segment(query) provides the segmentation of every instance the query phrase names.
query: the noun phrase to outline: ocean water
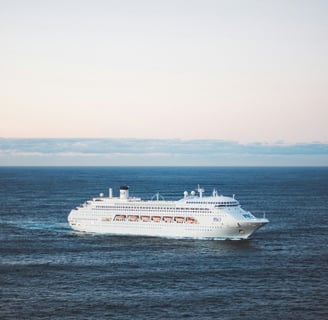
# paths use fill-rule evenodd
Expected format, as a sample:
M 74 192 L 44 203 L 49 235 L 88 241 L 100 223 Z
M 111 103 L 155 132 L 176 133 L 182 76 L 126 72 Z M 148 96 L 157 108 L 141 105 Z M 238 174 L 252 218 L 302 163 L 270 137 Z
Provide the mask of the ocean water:
M 4 168 L 0 169 L 0 319 L 299 319 L 328 319 L 328 168 L 198 168 L 194 167 L 174 168 L 150 167 Z M 185 190 L 191 191 L 201 183 L 208 195 L 215 186 L 221 194 L 235 195 L 244 208 L 259 216 L 265 213 L 270 223 L 258 231 L 250 241 L 219 241 L 116 236 L 84 234 L 72 231 L 67 224 L 67 216 L 72 208 L 102 192 L 108 195 L 108 187 L 113 187 L 114 195 L 118 195 L 118 187 L 128 183 L 131 195 L 149 199 L 158 191 L 167 199 L 180 199 Z

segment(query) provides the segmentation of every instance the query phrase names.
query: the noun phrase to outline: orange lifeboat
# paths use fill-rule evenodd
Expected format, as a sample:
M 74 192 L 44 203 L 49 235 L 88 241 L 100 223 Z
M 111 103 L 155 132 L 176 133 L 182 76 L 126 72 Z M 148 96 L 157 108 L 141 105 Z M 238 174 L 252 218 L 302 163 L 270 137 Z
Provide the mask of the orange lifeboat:
M 153 222 L 160 222 L 161 218 L 160 216 L 153 216 L 152 219 Z
M 114 221 L 125 221 L 126 217 L 126 215 L 116 215 L 114 219 Z
M 191 217 L 187 217 L 186 220 L 186 222 L 192 224 L 196 223 L 196 219 Z
M 172 221 L 172 217 L 164 216 L 163 219 L 165 223 L 171 223 Z

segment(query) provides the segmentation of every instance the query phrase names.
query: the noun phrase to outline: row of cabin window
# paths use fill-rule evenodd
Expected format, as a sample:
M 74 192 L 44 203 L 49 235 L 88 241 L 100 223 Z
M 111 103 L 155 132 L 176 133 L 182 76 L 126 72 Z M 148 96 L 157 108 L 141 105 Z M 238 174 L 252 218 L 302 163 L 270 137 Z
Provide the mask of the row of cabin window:
M 146 211 L 152 210 L 154 211 L 155 210 L 163 212 L 164 211 L 186 211 L 184 210 L 191 211 L 189 210 L 196 211 L 209 211 L 209 209 L 207 208 L 172 208 L 148 207 L 121 207 L 101 206 L 96 206 L 97 209 L 105 209 L 118 210 L 137 211 L 148 210 Z

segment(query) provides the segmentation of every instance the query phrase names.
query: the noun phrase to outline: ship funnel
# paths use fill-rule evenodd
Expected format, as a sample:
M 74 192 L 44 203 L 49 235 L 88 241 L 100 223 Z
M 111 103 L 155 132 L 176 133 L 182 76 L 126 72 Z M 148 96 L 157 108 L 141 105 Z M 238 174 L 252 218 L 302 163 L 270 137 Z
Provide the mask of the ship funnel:
M 120 189 L 120 199 L 128 199 L 129 197 L 129 190 L 128 186 L 121 186 Z

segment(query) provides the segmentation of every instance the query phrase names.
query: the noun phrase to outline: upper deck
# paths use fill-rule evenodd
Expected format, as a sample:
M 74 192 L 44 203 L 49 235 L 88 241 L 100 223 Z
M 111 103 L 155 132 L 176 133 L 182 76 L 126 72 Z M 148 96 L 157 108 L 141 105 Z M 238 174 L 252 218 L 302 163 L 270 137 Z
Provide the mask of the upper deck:
M 112 207 L 125 205 L 129 207 L 133 206 L 140 207 L 166 207 L 168 208 L 181 207 L 234 207 L 239 206 L 239 202 L 234 197 L 229 197 L 218 194 L 216 190 L 214 189 L 211 196 L 203 196 L 204 189 L 198 188 L 199 196 L 193 190 L 189 195 L 187 191 L 184 192 L 184 197 L 179 200 L 164 200 L 164 198 L 157 193 L 151 200 L 143 200 L 137 197 L 129 197 L 128 187 L 125 186 L 120 188 L 120 197 L 112 197 L 112 191 L 110 188 L 109 197 L 104 197 L 102 193 L 100 197 L 94 198 L 87 204 L 100 205 L 107 205 Z

